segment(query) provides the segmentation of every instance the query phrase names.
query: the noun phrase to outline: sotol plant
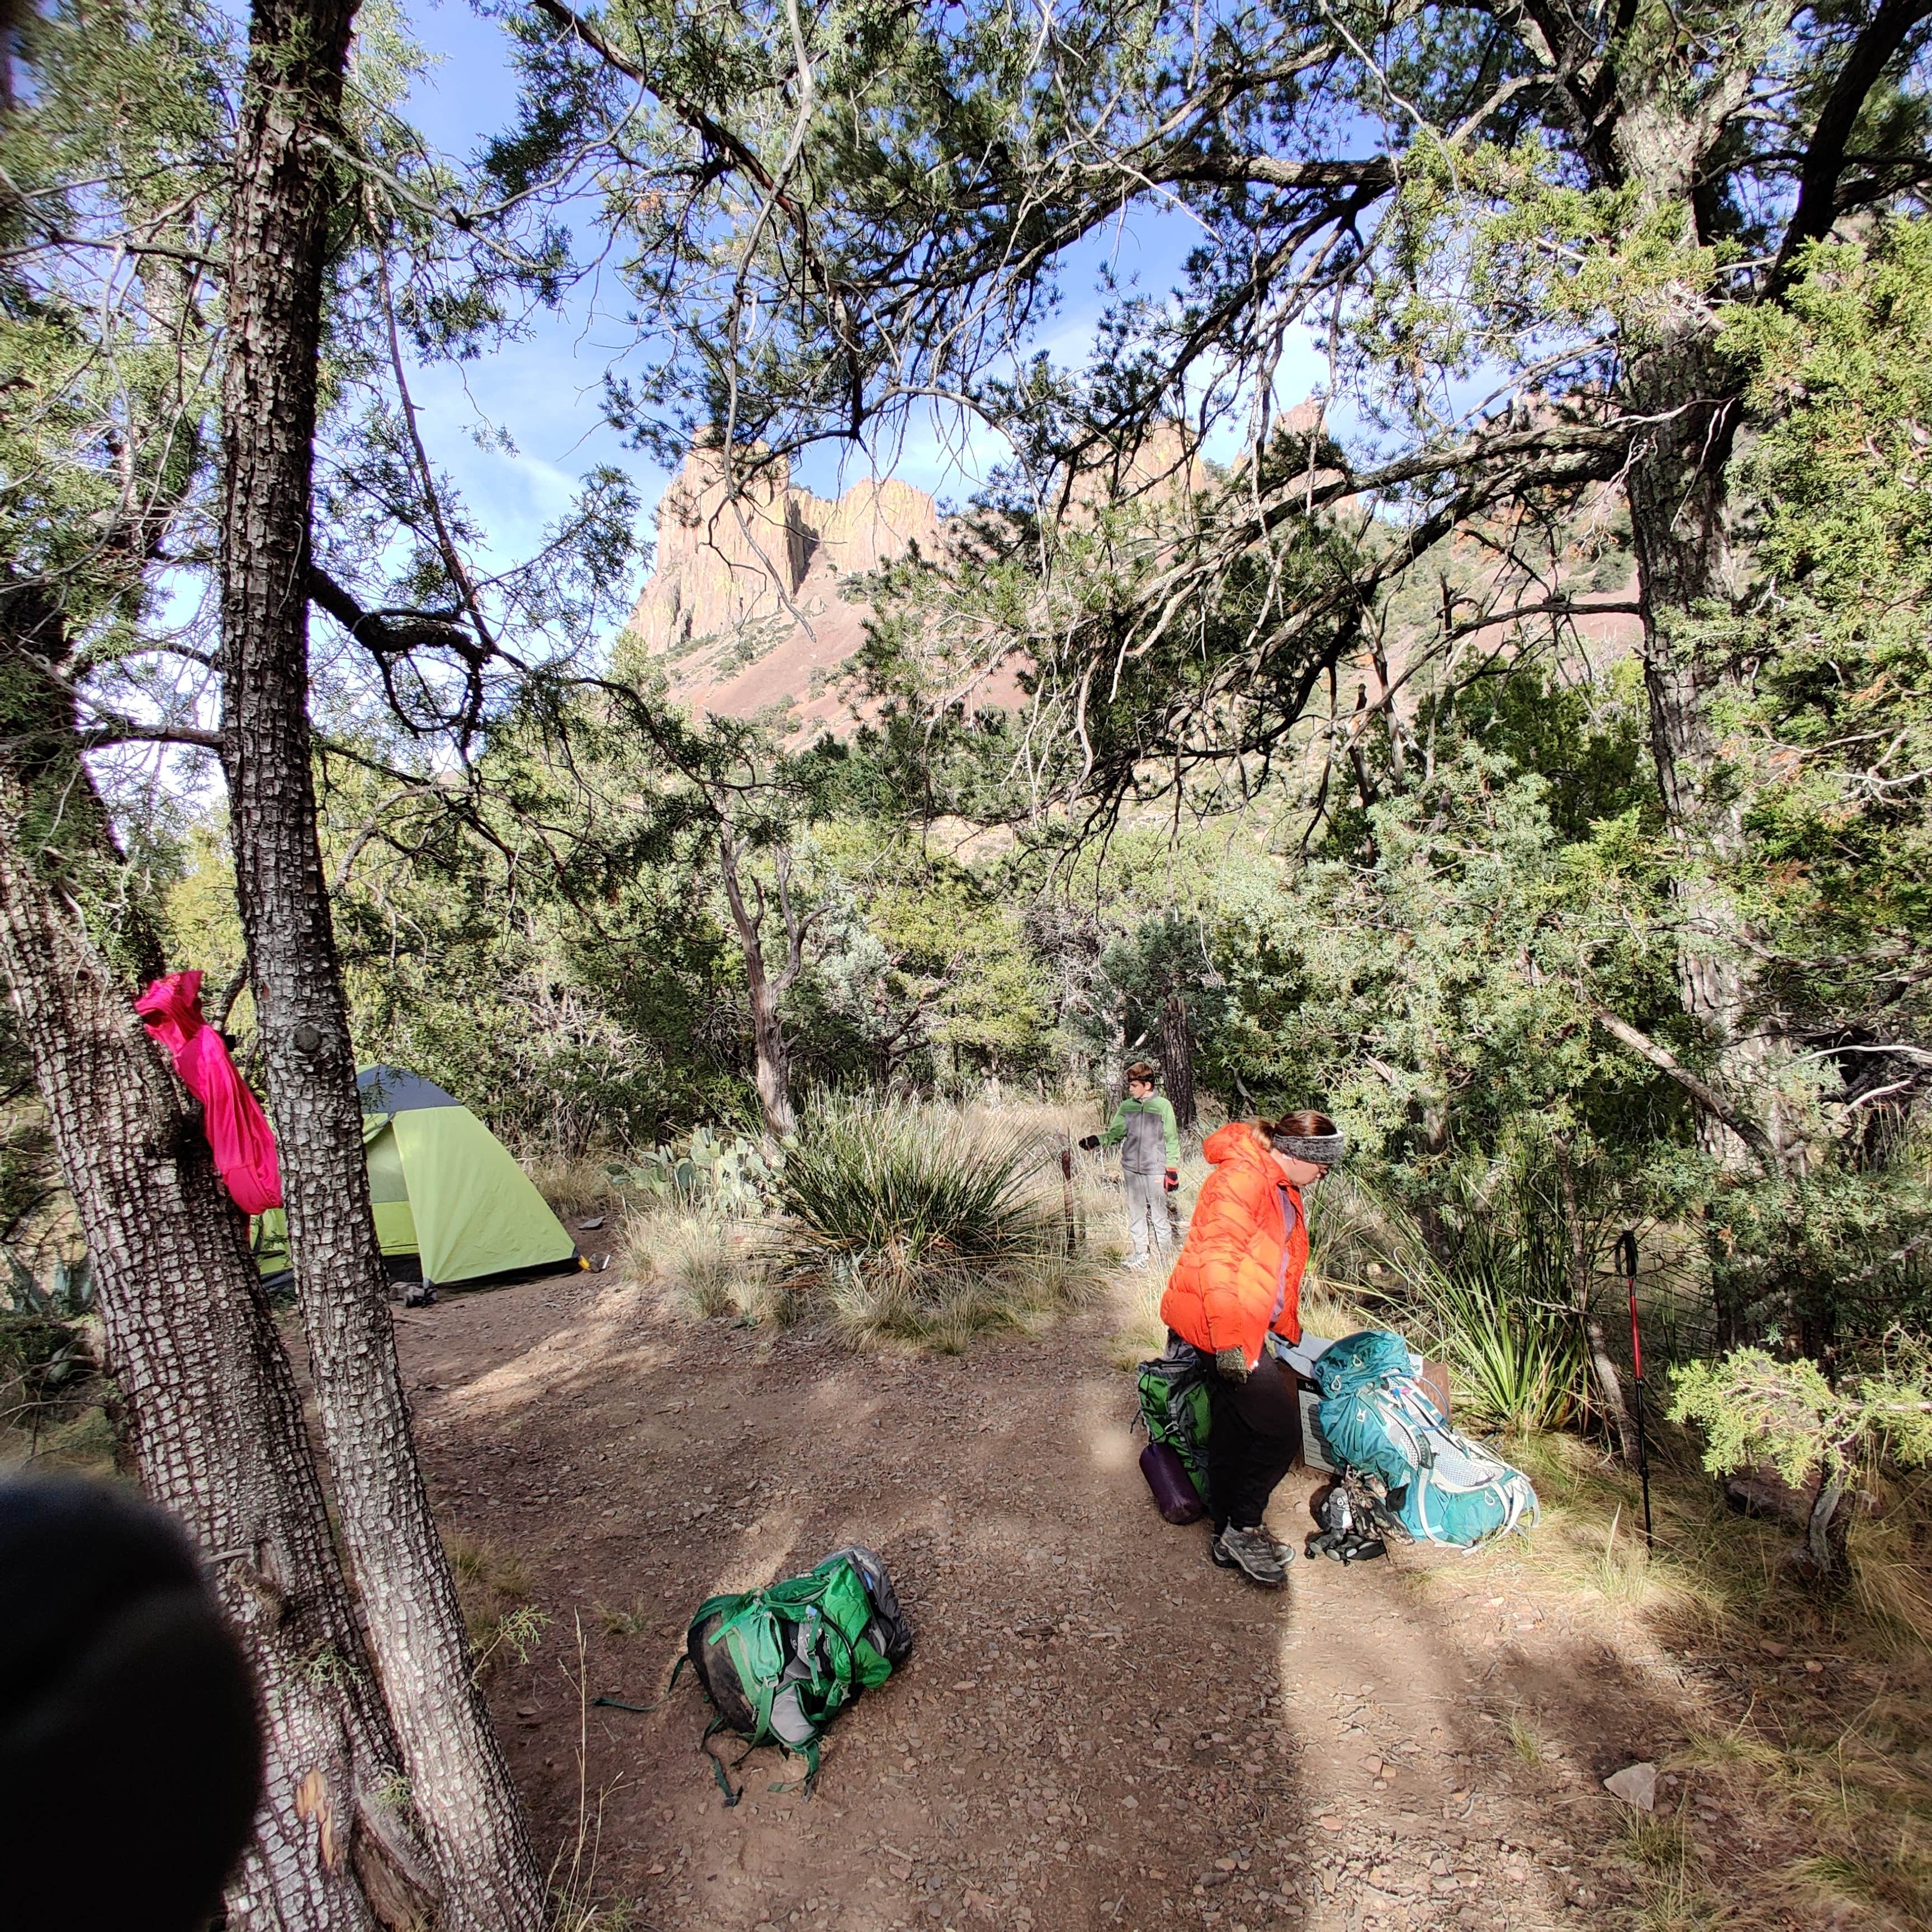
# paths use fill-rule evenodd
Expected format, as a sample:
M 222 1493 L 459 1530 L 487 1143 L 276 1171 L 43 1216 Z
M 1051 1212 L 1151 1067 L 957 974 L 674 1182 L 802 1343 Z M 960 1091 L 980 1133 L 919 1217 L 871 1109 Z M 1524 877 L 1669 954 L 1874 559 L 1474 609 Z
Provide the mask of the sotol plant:
M 1060 1223 L 1036 1181 L 1048 1150 L 1034 1132 L 949 1110 L 830 1101 L 811 1118 L 784 1166 L 780 1190 L 788 1219 L 776 1244 L 781 1279 L 807 1300 L 823 1300 L 844 1324 L 864 1332 L 940 1336 L 1016 1316 L 1024 1306 L 1064 1286 Z

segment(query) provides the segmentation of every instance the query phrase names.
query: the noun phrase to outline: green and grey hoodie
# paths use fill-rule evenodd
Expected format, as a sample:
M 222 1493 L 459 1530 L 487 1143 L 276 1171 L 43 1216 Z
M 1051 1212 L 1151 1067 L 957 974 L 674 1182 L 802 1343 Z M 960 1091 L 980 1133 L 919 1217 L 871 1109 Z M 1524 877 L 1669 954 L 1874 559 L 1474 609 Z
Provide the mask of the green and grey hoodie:
M 1157 1093 L 1142 1101 L 1130 1097 L 1122 1100 L 1102 1138 L 1102 1146 L 1111 1147 L 1125 1142 L 1122 1163 L 1124 1172 L 1141 1174 L 1162 1174 L 1168 1167 L 1178 1167 L 1180 1151 L 1179 1135 L 1172 1105 L 1165 1096 Z

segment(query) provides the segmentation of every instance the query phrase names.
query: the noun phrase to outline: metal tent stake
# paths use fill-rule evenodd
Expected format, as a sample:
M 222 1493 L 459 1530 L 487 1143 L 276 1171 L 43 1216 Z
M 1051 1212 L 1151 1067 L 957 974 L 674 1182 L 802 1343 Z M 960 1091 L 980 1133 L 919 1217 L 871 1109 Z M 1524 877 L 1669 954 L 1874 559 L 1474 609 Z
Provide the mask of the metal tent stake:
M 1646 1432 L 1643 1378 L 1636 1284 L 1638 1263 L 1637 1244 L 1634 1231 L 1626 1230 L 1618 1238 L 1616 1250 L 1618 1263 L 1626 1282 L 1632 1342 L 1635 1417 L 1647 1552 L 1654 1548 Z

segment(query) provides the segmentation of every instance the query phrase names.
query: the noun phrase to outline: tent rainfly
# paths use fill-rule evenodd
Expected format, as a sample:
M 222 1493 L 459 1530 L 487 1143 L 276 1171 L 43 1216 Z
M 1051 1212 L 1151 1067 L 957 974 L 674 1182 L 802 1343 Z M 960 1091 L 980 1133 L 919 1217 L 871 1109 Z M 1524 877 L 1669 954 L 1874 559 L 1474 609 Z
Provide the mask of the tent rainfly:
M 357 1076 L 374 1220 L 380 1246 L 392 1277 L 408 1280 L 418 1272 L 427 1286 L 451 1285 L 569 1264 L 578 1256 L 574 1241 L 512 1156 L 480 1120 L 441 1088 L 421 1076 L 386 1066 L 364 1069 Z M 287 1266 L 285 1216 L 276 1209 L 261 1218 L 256 1246 L 265 1273 Z

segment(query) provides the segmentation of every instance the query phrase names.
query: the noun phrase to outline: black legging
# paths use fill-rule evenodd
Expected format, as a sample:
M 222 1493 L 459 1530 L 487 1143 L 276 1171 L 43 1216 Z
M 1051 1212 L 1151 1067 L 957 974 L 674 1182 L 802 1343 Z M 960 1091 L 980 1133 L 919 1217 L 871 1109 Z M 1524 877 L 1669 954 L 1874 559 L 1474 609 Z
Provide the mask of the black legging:
M 1299 1406 L 1293 1376 L 1266 1352 L 1244 1383 L 1232 1383 L 1210 1368 L 1208 1380 L 1211 1408 L 1208 1462 L 1215 1530 L 1217 1534 L 1231 1523 L 1239 1528 L 1258 1526 L 1270 1495 L 1300 1453 L 1301 1440 Z

